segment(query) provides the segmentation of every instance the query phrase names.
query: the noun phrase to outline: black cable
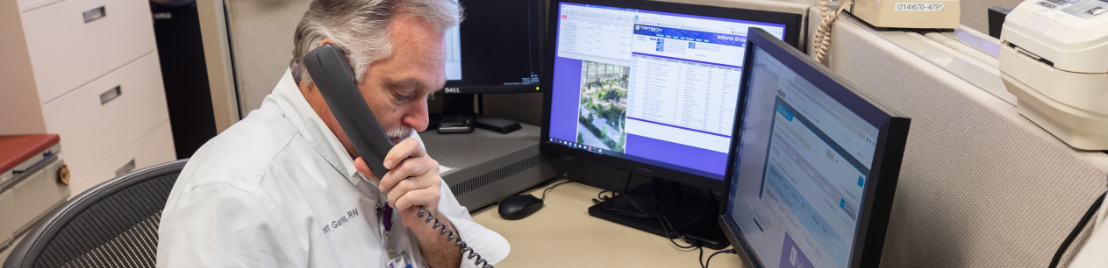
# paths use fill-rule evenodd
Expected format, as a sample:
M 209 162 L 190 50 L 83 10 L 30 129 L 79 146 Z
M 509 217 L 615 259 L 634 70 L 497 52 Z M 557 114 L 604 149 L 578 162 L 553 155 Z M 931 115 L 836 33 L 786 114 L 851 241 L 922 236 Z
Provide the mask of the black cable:
M 710 264 L 711 259 L 715 256 L 719 254 L 724 253 L 732 254 L 736 253 L 735 249 L 731 248 L 733 249 L 721 250 L 716 252 L 710 255 L 706 261 L 703 260 L 703 252 L 702 248 L 700 253 L 701 263 L 701 267 L 703 268 L 707 268 Z
M 701 248 L 701 245 L 698 243 L 694 243 L 690 242 L 680 235 L 677 231 L 672 225 L 668 219 L 665 215 L 661 215 L 655 219 L 657 219 L 667 237 L 673 245 L 681 249 L 687 249 L 688 252 L 695 248 Z M 684 246 L 677 244 L 675 239 L 680 238 L 684 242 L 689 245 Z M 669 231 L 672 230 L 672 232 Z M 670 235 L 673 234 L 673 236 Z
M 684 239 L 673 226 L 664 212 L 660 207 L 655 207 L 658 211 L 658 215 L 652 215 L 648 213 L 633 200 L 635 199 L 628 196 L 626 198 L 641 214 L 650 218 L 656 218 L 661 226 L 662 230 L 673 245 L 681 249 L 687 249 L 690 251 L 695 248 L 700 248 L 699 243 L 691 243 Z M 623 192 L 629 192 L 629 186 L 630 182 L 633 177 L 633 172 L 629 172 L 629 175 L 625 183 L 625 186 Z M 689 245 L 685 246 L 677 244 L 675 240 L 676 238 L 680 238 Z M 658 202 L 655 199 L 656 206 Z
M 624 192 L 628 192 L 629 190 L 629 185 L 633 176 L 633 172 L 629 172 L 629 175 L 626 181 L 625 182 Z
M 545 199 L 547 192 L 551 191 L 552 190 L 558 186 L 566 184 L 573 182 L 574 181 L 567 181 L 560 182 L 552 185 L 545 189 L 542 194 L 541 200 L 545 200 Z
M 598 202 L 601 201 L 605 201 L 611 198 L 614 198 L 616 194 L 616 191 L 614 190 L 603 190 L 597 194 L 597 198 L 596 198 Z M 603 194 L 609 192 L 611 192 L 610 196 L 605 197 Z
M 652 215 L 647 213 L 636 204 L 630 196 L 626 197 L 640 212 L 640 213 L 613 208 L 615 201 L 608 203 L 608 207 L 600 207 L 606 211 L 625 216 L 643 219 L 651 219 L 659 217 L 659 215 Z M 617 190 L 603 190 L 597 194 L 597 198 L 593 200 L 596 203 L 600 203 L 616 198 L 617 195 L 622 196 Z M 629 173 L 623 192 L 629 192 L 629 183 L 634 173 Z M 603 196 L 606 192 L 611 192 L 610 196 Z
M 700 243 L 693 243 L 686 240 L 679 234 L 667 217 L 663 213 L 661 208 L 656 208 L 659 212 L 656 214 L 647 213 L 631 196 L 623 196 L 621 192 L 625 193 L 629 192 L 629 185 L 634 174 L 630 172 L 625 184 L 623 191 L 613 190 L 604 190 L 598 193 L 594 202 L 599 203 L 616 197 L 621 196 L 630 202 L 639 212 L 630 211 L 619 209 L 612 207 L 601 207 L 606 211 L 624 216 L 645 219 L 657 219 L 662 230 L 673 245 L 685 251 L 690 251 L 699 247 Z M 688 245 L 682 246 L 675 241 L 679 238 Z M 602 196 L 607 192 L 611 193 L 610 197 Z M 614 202 L 611 202 L 609 206 L 614 205 Z
M 698 260 L 700 264 L 701 268 L 706 268 L 706 266 L 704 262 L 703 255 L 704 251 L 702 246 L 700 249 L 699 247 L 699 253 Z
M 1107 193 L 1101 194 L 1093 203 L 1071 232 L 1066 238 L 1057 250 L 1048 267 L 1053 268 L 1057 267 L 1062 257 L 1072 243 L 1084 228 L 1103 202 Z

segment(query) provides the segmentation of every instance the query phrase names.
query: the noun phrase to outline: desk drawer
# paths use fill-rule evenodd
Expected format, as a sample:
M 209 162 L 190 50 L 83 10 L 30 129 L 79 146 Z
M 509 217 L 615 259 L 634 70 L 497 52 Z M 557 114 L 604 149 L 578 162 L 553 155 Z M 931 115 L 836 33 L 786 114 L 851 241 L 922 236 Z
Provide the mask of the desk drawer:
M 112 178 L 117 177 L 117 173 L 127 173 L 133 170 L 169 161 L 176 160 L 176 155 L 173 142 L 171 128 L 168 120 L 165 120 L 154 129 L 133 143 L 129 144 L 123 150 L 109 158 L 91 171 L 83 174 L 76 174 L 71 181 L 70 187 L 75 194 L 85 190 Z
M 159 64 L 156 54 L 152 53 L 122 68 L 95 80 L 43 107 L 43 113 L 48 133 L 59 133 L 62 149 L 62 154 L 68 163 L 73 174 L 86 174 L 112 156 L 116 154 L 160 124 L 168 119 L 168 115 Z
M 147 0 L 66 0 L 21 13 L 23 26 L 41 103 L 45 104 L 78 87 L 156 49 L 150 10 Z

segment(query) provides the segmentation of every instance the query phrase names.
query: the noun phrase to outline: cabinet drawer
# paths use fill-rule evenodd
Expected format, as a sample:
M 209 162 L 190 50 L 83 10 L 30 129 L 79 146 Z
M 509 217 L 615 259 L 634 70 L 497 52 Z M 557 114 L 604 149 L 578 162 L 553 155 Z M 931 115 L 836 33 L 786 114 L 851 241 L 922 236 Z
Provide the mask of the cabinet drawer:
M 53 160 L 53 162 L 48 164 L 42 169 L 38 170 L 23 181 L 19 183 L 9 190 L 14 194 L 14 204 L 19 209 L 10 215 L 16 218 L 17 224 L 21 228 L 26 227 L 58 204 L 66 200 L 69 195 L 70 191 L 69 187 L 57 182 L 57 177 L 58 171 L 65 163 L 59 160 Z
M 21 13 L 23 26 L 41 103 L 45 104 L 61 95 L 106 73 L 155 50 L 156 46 L 149 3 L 145 0 L 66 0 Z
M 71 188 L 74 193 L 78 193 L 117 176 L 117 172 L 127 173 L 133 170 L 169 161 L 176 160 L 176 155 L 173 142 L 171 128 L 168 120 L 165 120 L 154 129 L 118 153 L 111 156 L 91 171 L 83 174 L 77 173 L 71 180 Z
M 57 182 L 58 171 L 65 163 L 57 158 L 48 160 L 43 167 L 24 177 L 16 184 L 10 188 L 0 193 L 0 220 L 0 245 L 19 231 L 24 230 L 34 220 L 42 216 L 57 205 L 67 199 L 70 188 Z
M 73 174 L 86 174 L 104 161 L 122 150 L 168 119 L 168 115 L 159 64 L 156 54 L 149 54 L 139 60 L 89 83 L 76 90 L 44 106 L 43 113 L 48 132 L 59 134 L 63 157 L 68 163 Z
M 5 215 L 4 217 L 0 217 L 0 247 L 2 247 L 12 239 L 15 232 L 20 228 L 19 217 L 17 216 L 9 216 L 14 214 L 19 210 L 15 203 L 15 194 L 11 191 L 0 192 L 0 215 Z

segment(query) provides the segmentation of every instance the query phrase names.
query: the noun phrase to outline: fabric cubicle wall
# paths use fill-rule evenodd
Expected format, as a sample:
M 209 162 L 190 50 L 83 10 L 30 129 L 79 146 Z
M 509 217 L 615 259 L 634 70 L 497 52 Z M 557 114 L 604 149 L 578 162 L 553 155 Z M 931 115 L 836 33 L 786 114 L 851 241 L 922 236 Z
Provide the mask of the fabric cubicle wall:
M 296 26 L 308 8 L 309 0 L 222 0 L 223 5 L 226 9 L 229 40 L 233 66 L 234 80 L 238 95 L 240 116 L 245 118 L 249 112 L 258 108 L 266 95 L 270 93 L 287 68 L 293 47 L 293 34 Z
M 848 15 L 844 15 L 834 26 L 829 67 L 874 100 L 911 117 L 912 123 L 881 262 L 883 267 L 1045 267 L 1063 240 L 1093 201 L 1105 190 L 1108 173 L 1108 155 L 1102 152 L 1075 151 L 1016 112 L 1016 107 L 895 45 Z M 1083 242 L 1081 237 L 1066 255 L 1073 255 Z

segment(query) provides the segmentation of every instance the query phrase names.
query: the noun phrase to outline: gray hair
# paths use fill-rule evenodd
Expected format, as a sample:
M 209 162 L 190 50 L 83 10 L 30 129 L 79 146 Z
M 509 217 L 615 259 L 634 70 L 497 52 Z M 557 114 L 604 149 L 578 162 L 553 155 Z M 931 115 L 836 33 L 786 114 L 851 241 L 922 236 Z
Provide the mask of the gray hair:
M 354 71 L 358 84 L 362 83 L 364 74 L 370 62 L 387 57 L 391 52 L 388 27 L 397 14 L 405 13 L 426 19 L 442 31 L 456 26 L 462 19 L 462 9 L 456 0 L 313 0 L 304 16 L 298 24 L 294 34 L 294 48 L 290 62 L 290 68 L 294 79 L 298 84 L 302 82 L 312 83 L 310 76 L 303 68 L 303 57 L 312 50 L 318 47 L 325 38 L 330 38 L 334 45 L 344 52 Z

